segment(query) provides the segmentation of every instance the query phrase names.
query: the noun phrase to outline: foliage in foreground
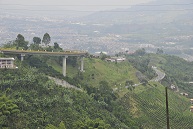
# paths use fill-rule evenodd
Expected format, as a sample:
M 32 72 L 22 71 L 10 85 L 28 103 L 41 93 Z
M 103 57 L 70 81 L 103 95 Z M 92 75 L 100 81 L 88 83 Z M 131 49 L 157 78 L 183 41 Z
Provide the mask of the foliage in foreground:
M 110 101 L 108 99 L 109 104 L 108 106 L 102 98 L 99 102 L 83 91 L 78 91 L 74 89 L 68 89 L 57 86 L 53 81 L 49 80 L 47 76 L 41 73 L 36 69 L 23 66 L 22 68 L 17 69 L 13 70 L 5 69 L 1 70 L 0 80 L 1 78 L 0 87 L 0 91 L 5 92 L 9 87 L 10 91 L 6 94 L 13 99 L 13 103 L 18 106 L 20 112 L 16 115 L 17 119 L 8 119 L 4 126 L 12 128 L 14 127 L 19 128 L 45 128 L 49 123 L 57 127 L 61 121 L 65 121 L 66 125 L 66 128 L 77 128 L 77 124 L 84 123 L 87 119 L 94 120 L 99 118 L 101 122 L 105 125 L 110 125 L 113 129 L 118 125 L 121 127 L 128 128 L 127 126 L 116 118 L 116 116 L 108 110 L 108 107 L 111 107 Z M 11 122 L 13 124 L 7 124 Z M 105 126 L 106 129 L 109 126 Z

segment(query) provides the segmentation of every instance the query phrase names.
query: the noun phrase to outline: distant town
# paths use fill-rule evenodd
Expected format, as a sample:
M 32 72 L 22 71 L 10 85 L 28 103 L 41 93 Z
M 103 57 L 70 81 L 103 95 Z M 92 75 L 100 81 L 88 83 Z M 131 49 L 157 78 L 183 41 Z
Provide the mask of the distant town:
M 139 34 L 135 34 L 134 32 L 126 34 L 127 33 L 120 33 L 116 32 L 116 25 L 112 24 L 101 24 L 92 22 L 80 22 L 75 20 L 73 21 L 61 19 L 52 19 L 48 17 L 28 17 L 13 15 L 8 13 L 0 15 L 0 44 L 3 44 L 12 41 L 16 39 L 17 34 L 22 34 L 25 38 L 26 41 L 29 41 L 29 45 L 32 41 L 33 37 L 38 37 L 42 38 L 44 33 L 49 33 L 51 37 L 51 43 L 57 42 L 64 50 L 83 50 L 93 54 L 98 52 L 104 52 L 110 55 L 113 55 L 120 52 L 127 52 L 128 54 L 132 53 L 136 50 L 144 47 L 146 51 L 150 53 L 155 53 L 158 48 L 163 49 L 164 53 L 176 55 L 181 57 L 189 61 L 193 61 L 193 51 L 192 53 L 193 46 L 189 45 L 193 39 L 193 34 L 179 35 L 170 35 L 163 37 L 158 38 L 152 35 L 148 34 L 148 36 Z M 162 28 L 163 30 L 168 28 Z

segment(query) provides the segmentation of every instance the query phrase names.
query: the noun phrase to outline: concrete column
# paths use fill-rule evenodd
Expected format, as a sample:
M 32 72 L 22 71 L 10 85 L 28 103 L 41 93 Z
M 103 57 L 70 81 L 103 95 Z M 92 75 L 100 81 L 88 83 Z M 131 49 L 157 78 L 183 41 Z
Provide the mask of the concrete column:
M 84 57 L 81 57 L 81 62 L 80 71 L 83 72 L 84 72 Z
M 14 65 L 14 60 L 12 60 L 11 62 L 11 66 L 13 69 Z
M 8 64 L 7 63 L 7 58 L 5 62 L 5 66 L 7 69 Z
M 68 56 L 64 56 L 63 59 L 63 76 L 66 77 L 66 60 Z
M 11 59 L 11 66 L 13 69 L 14 65 L 14 59 L 15 61 L 14 57 L 12 61 Z
M 24 59 L 25 54 L 21 54 L 21 61 L 25 60 Z

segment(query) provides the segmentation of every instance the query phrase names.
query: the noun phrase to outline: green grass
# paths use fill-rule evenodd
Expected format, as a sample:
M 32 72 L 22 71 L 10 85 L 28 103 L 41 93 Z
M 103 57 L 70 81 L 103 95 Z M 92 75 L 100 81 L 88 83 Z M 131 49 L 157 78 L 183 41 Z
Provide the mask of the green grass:
M 93 78 L 90 82 L 95 85 L 99 83 L 97 82 L 100 80 L 106 80 L 111 84 L 117 85 L 119 84 L 124 85 L 126 80 L 132 80 L 136 83 L 138 83 L 138 80 L 135 75 L 136 71 L 128 62 L 117 63 L 117 64 L 115 63 L 103 61 L 99 59 L 86 59 L 85 62 L 85 71 L 87 71 L 83 74 L 88 78 L 90 78 L 91 74 L 94 74 L 94 80 Z
M 128 108 L 134 119 L 136 119 L 140 124 L 142 126 L 145 128 L 156 128 L 158 129 L 165 128 L 166 124 L 166 118 L 165 97 L 165 87 L 160 84 L 155 82 L 156 83 L 150 83 L 149 85 L 136 87 L 134 91 L 126 93 L 124 97 L 120 99 L 120 103 L 126 108 L 128 109 Z M 190 104 L 189 99 L 182 96 L 170 90 L 168 90 L 169 105 L 170 121 L 171 128 L 179 129 L 193 127 L 193 122 L 192 124 L 193 119 L 193 115 L 189 110 Z
M 135 74 L 136 73 L 136 69 L 135 69 L 127 62 L 118 63 L 110 62 L 103 61 L 99 59 L 90 59 L 86 58 L 85 61 L 85 72 L 83 73 L 84 77 L 83 83 L 94 86 L 98 86 L 99 82 L 102 80 L 104 80 L 108 82 L 110 86 L 114 89 L 117 88 L 120 95 L 121 95 L 125 94 L 128 90 L 125 87 L 125 83 L 127 80 L 131 80 L 135 83 L 138 83 L 138 80 Z
M 78 73 L 78 66 L 74 67 L 72 66 L 67 63 L 67 76 L 68 76 L 72 78 Z M 58 63 L 51 59 L 50 58 L 47 62 L 48 65 L 51 66 L 57 71 L 61 73 L 64 72 L 62 70 L 62 66 L 58 64 Z
M 151 56 L 151 59 L 149 65 L 151 66 L 155 66 L 160 67 L 162 63 L 163 64 L 164 64 L 168 61 L 161 55 L 151 54 L 150 58 Z
M 58 63 L 51 59 L 50 58 L 47 62 L 48 65 L 51 66 L 57 71 L 61 73 L 62 73 L 62 65 L 61 67 Z
M 97 87 L 98 86 L 100 81 L 105 80 L 106 80 L 113 89 L 116 88 L 117 88 L 120 95 L 126 94 L 125 93 L 129 91 L 125 88 L 125 83 L 127 80 L 131 80 L 135 83 L 139 83 L 137 78 L 135 74 L 136 73 L 136 69 L 135 69 L 127 62 L 118 63 L 102 61 L 103 60 L 93 58 L 89 59 L 90 58 L 84 58 L 84 68 L 85 72 L 83 72 L 83 77 L 84 79 L 82 81 L 83 83 L 88 85 Z M 69 66 L 67 61 L 67 76 L 71 77 L 72 78 L 76 76 L 79 70 L 78 71 L 78 67 L 81 65 L 79 64 L 77 65 L 79 66 L 74 67 L 70 65 Z M 62 66 L 59 65 L 55 62 L 49 59 L 48 64 L 51 66 L 56 70 L 62 73 Z M 77 62 L 80 63 L 79 61 Z

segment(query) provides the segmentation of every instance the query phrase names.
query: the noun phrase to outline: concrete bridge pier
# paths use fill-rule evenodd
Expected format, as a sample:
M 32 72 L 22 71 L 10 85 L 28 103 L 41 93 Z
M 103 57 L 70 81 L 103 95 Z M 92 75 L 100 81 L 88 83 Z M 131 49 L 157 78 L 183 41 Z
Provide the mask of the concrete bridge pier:
M 24 59 L 25 54 L 21 54 L 21 61 L 25 60 Z
M 84 72 L 84 57 L 81 57 L 81 62 L 80 71 L 83 72 Z
M 66 60 L 68 56 L 64 56 L 63 59 L 63 76 L 66 77 Z
M 66 72 L 67 68 L 65 67 L 67 67 L 66 62 L 68 56 L 64 56 L 63 59 L 63 76 L 66 77 Z M 80 71 L 83 72 L 84 72 L 84 57 L 81 57 L 81 62 Z

